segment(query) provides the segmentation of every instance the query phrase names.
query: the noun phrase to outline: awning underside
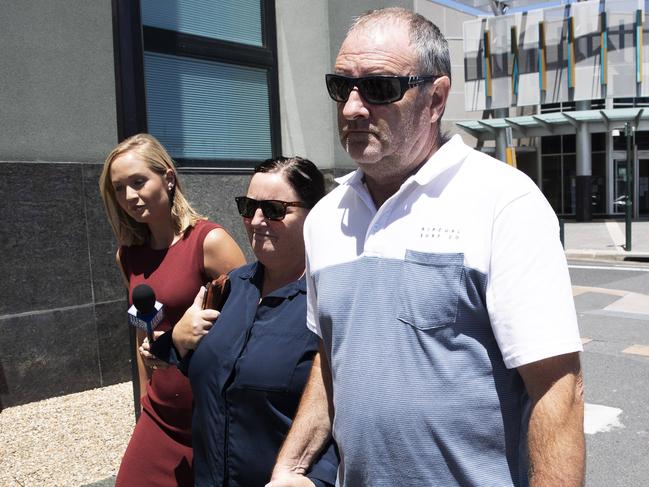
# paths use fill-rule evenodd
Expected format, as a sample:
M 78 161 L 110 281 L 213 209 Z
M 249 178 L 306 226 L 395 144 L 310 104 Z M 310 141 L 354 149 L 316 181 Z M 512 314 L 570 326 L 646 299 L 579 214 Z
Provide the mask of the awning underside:
M 589 110 L 566 112 L 560 112 L 514 117 L 456 122 L 458 126 L 471 135 L 479 140 L 491 140 L 495 139 L 499 131 L 511 127 L 513 138 L 523 138 L 541 136 L 574 134 L 579 124 L 584 124 L 589 133 L 600 133 L 623 128 L 628 121 L 638 130 L 649 130 L 649 111 L 642 108 L 621 108 L 617 109 Z

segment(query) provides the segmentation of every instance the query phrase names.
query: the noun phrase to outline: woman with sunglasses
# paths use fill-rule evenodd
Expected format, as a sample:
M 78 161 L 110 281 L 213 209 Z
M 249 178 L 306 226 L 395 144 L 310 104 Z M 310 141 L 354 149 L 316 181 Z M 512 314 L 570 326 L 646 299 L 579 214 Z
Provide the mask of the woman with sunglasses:
M 223 228 L 204 219 L 185 200 L 172 158 L 155 138 L 147 134 L 138 134 L 117 145 L 106 159 L 100 179 L 100 190 L 109 221 L 120 244 L 117 254 L 117 263 L 125 278 L 131 305 L 133 290 L 139 284 L 147 284 L 154 290 L 157 300 L 164 305 L 165 317 L 156 329 L 164 331 L 172 326 L 192 303 L 195 294 L 202 284 L 245 263 L 241 250 Z M 193 486 L 191 434 L 192 398 L 189 382 L 176 368 L 152 368 L 137 354 L 142 411 L 122 461 L 115 486 Z M 142 343 L 145 333 L 138 331 L 138 346 Z
M 318 346 L 318 337 L 306 328 L 306 295 L 303 223 L 309 211 L 325 193 L 323 176 L 312 162 L 298 157 L 267 160 L 256 168 L 246 195 L 235 199 L 257 261 L 230 272 L 231 292 L 220 314 L 212 310 L 200 310 L 204 289 L 197 296 L 194 304 L 173 331 L 173 341 L 179 354 L 184 358 L 179 366 L 188 372 L 194 394 L 193 431 L 195 486 L 261 487 L 269 481 L 276 456 L 292 422 Z M 331 443 L 308 474 L 311 484 L 321 487 L 335 484 L 338 459 Z

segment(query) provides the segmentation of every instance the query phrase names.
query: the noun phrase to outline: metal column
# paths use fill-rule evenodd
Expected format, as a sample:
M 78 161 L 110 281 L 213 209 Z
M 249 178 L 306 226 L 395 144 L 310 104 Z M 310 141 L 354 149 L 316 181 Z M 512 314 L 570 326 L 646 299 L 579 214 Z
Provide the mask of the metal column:
M 507 155 L 507 150 L 511 143 L 511 128 L 507 127 L 508 128 L 501 128 L 497 129 L 495 137 L 496 148 L 495 149 L 495 157 L 504 162 L 508 162 Z M 505 118 L 509 116 L 509 108 L 501 108 L 499 109 L 494 109 L 494 118 Z
M 512 139 L 512 133 L 510 127 L 497 129 L 495 140 L 496 144 L 495 151 L 495 157 L 502 161 L 515 166 L 515 154 Z M 507 6 L 505 2 L 497 0 L 491 0 L 490 3 L 492 10 L 495 16 L 499 16 L 504 15 L 507 8 Z M 509 116 L 509 108 L 500 108 L 493 110 L 493 118 L 505 118 Z M 508 158 L 508 150 L 511 154 Z
M 625 211 L 625 251 L 632 251 L 632 223 L 634 203 L 634 177 L 635 155 L 634 151 L 635 145 L 635 131 L 630 122 L 626 122 L 625 125 L 626 149 L 626 188 Z
M 586 122 L 578 122 L 576 128 L 576 217 L 577 221 L 591 221 L 592 217 L 592 161 L 591 136 Z M 590 101 L 579 101 L 574 104 L 577 111 L 586 110 L 590 110 Z

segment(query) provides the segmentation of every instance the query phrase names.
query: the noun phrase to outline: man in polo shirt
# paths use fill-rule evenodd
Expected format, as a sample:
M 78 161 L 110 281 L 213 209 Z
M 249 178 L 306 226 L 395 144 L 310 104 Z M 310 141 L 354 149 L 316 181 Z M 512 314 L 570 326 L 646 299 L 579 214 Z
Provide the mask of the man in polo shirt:
M 355 21 L 339 51 L 333 75 L 327 75 L 327 89 L 337 103 L 340 141 L 359 167 L 311 211 L 304 228 L 307 252 L 308 326 L 323 339 L 300 408 L 277 462 L 270 486 L 313 485 L 303 476 L 331 433 L 337 442 L 341 457 L 337 484 L 341 486 L 582 486 L 584 473 L 583 399 L 579 354 L 581 348 L 567 268 L 553 211 L 532 181 L 517 170 L 467 147 L 458 135 L 446 141 L 439 128 L 450 87 L 450 65 L 447 42 L 433 23 L 406 10 L 391 8 L 368 13 Z

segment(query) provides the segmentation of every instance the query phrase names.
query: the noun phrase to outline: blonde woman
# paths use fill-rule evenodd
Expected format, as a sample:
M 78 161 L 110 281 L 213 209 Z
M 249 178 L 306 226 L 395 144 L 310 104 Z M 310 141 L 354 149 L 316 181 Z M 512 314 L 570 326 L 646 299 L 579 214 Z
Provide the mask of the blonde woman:
M 243 253 L 228 233 L 218 225 L 208 221 L 194 211 L 183 195 L 175 167 L 169 154 L 152 135 L 138 134 L 120 143 L 107 157 L 100 179 L 100 191 L 110 223 L 120 245 L 117 254 L 117 262 L 127 282 L 130 304 L 134 287 L 145 282 L 154 290 L 157 300 L 165 305 L 165 317 L 157 329 L 163 331 L 170 329 L 191 305 L 194 297 L 202 284 L 245 263 Z M 142 411 L 126 451 L 117 477 L 116 486 L 193 486 L 191 434 L 192 397 L 189 381 L 174 367 L 153 369 L 146 366 L 141 356 L 137 353 Z M 146 335 L 138 330 L 138 349 Z

